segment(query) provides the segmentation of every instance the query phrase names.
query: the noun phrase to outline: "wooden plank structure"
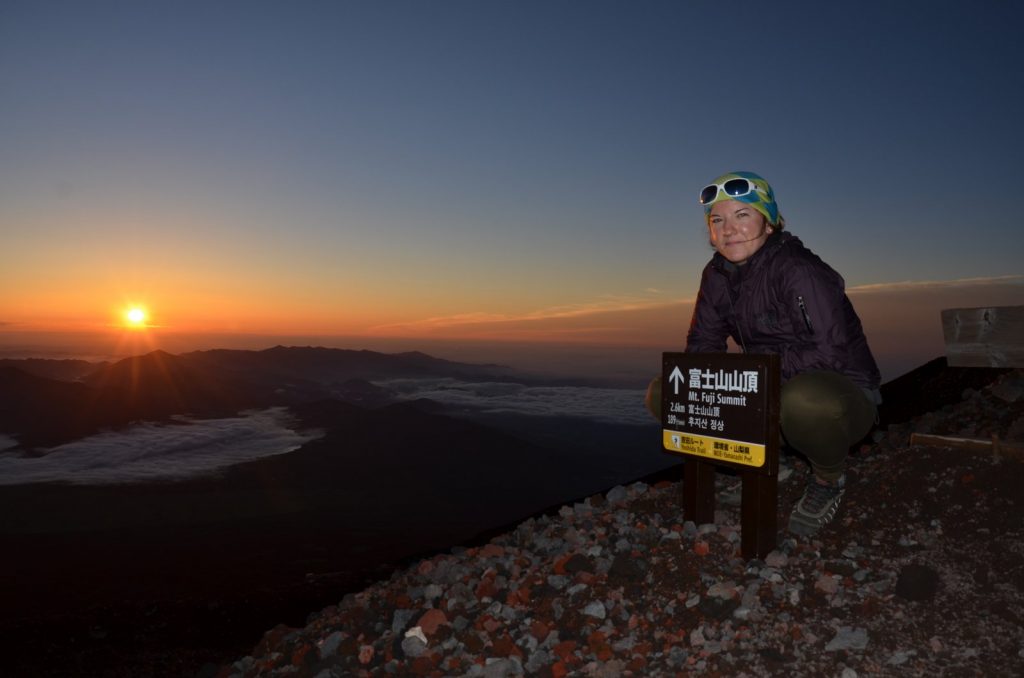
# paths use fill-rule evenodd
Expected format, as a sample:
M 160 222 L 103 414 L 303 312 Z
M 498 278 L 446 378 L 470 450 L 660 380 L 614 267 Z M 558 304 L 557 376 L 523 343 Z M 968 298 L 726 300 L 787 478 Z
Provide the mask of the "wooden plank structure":
M 988 452 L 996 456 L 1012 458 L 1024 462 L 1024 443 L 1003 441 L 995 434 L 989 440 L 918 433 L 911 433 L 910 446 L 924 446 L 943 447 L 968 451 Z
M 948 365 L 960 367 L 1024 367 L 1024 306 L 991 307 L 947 309 L 941 312 L 943 330 Z

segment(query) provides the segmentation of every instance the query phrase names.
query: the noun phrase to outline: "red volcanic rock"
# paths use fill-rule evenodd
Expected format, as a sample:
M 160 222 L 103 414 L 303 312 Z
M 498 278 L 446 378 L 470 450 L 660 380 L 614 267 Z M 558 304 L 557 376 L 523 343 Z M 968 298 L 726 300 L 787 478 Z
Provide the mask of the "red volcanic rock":
M 588 638 L 588 647 L 591 653 L 601 661 L 607 661 L 614 657 L 614 653 L 604 634 L 599 631 L 594 631 Z
M 491 652 L 498 657 L 508 657 L 513 656 L 522 657 L 522 651 L 518 648 L 513 640 L 507 633 L 504 633 L 492 641 L 492 645 Z
M 498 545 L 489 543 L 481 548 L 478 555 L 483 558 L 493 558 L 502 557 L 505 553 L 505 549 Z
M 537 641 L 543 641 L 550 634 L 551 628 L 542 621 L 538 620 L 531 621 L 530 629 L 530 633 Z
M 488 598 L 493 599 L 497 592 L 497 588 L 494 583 L 493 580 L 488 578 L 481 581 L 475 590 L 475 594 L 478 599 Z
M 515 607 L 520 607 L 528 605 L 530 601 L 531 590 L 528 586 L 524 586 L 512 591 L 507 595 L 506 604 Z
M 700 556 L 706 556 L 710 553 L 710 548 L 708 543 L 704 541 L 696 541 L 693 547 L 693 552 Z
M 565 662 L 570 662 L 573 660 L 575 651 L 577 646 L 577 642 L 572 640 L 566 640 L 557 644 L 552 648 L 552 652 Z
M 439 626 L 449 624 L 448 619 L 444 612 L 438 609 L 430 609 L 420 617 L 416 624 L 420 627 L 426 636 L 431 637 L 435 635 Z
M 308 644 L 303 644 L 292 653 L 291 660 L 291 664 L 295 667 L 301 670 L 310 670 L 317 660 L 317 654 L 314 650 L 313 646 Z

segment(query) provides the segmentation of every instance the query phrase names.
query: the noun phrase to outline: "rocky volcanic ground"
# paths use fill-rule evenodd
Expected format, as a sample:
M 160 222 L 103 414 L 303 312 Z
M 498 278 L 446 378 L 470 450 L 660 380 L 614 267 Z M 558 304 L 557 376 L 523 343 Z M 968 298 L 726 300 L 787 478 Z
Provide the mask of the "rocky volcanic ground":
M 744 561 L 739 555 L 738 478 L 721 473 L 715 524 L 696 525 L 681 515 L 679 483 L 632 484 L 560 509 L 559 514 L 531 519 L 482 546 L 452 551 L 420 562 L 310 617 L 305 628 L 278 627 L 267 632 L 250 654 L 229 665 L 204 669 L 207 676 L 606 676 L 716 675 L 731 676 L 1024 676 L 1024 463 L 1008 455 L 908 445 L 913 431 L 1022 442 L 1024 434 L 1024 373 L 1017 369 L 982 390 L 968 389 L 959 403 L 883 431 L 851 457 L 846 498 L 836 523 L 812 539 L 781 533 L 778 548 L 761 561 Z M 808 466 L 792 458 L 780 484 L 780 527 L 801 491 Z

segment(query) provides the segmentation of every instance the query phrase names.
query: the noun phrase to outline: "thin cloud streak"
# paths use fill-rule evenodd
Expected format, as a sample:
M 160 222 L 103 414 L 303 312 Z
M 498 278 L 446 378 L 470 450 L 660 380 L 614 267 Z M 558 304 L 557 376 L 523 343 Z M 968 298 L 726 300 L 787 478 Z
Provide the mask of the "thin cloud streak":
M 965 278 L 963 279 L 927 281 L 905 281 L 859 285 L 848 288 L 846 292 L 855 294 L 859 293 L 897 291 L 908 291 L 970 287 L 999 284 L 1024 284 L 1024 275 L 1005 275 L 1001 276 Z
M 478 312 L 435 317 L 416 321 L 378 326 L 368 329 L 369 333 L 403 330 L 414 331 L 489 324 L 505 324 L 579 318 L 602 314 L 648 310 L 677 305 L 689 301 L 684 299 L 669 300 L 632 296 L 611 296 L 590 302 L 555 306 L 526 313 L 513 315 Z M 661 295 L 662 291 L 650 289 L 647 293 Z

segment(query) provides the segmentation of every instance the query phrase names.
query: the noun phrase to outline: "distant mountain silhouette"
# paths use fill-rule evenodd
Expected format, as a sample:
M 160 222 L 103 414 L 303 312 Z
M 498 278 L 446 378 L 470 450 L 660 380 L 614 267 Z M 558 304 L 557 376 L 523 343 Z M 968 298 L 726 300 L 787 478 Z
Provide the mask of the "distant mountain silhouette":
M 95 431 L 100 422 L 93 414 L 94 391 L 86 385 L 39 377 L 14 367 L 0 367 L 0 433 L 18 434 L 20 442 L 38 446 L 50 445 L 86 435 Z
M 182 354 L 181 358 L 193 364 L 237 374 L 256 372 L 260 379 L 280 384 L 289 380 L 301 380 L 318 383 L 340 383 L 352 379 L 375 380 L 403 377 L 443 377 L 480 379 L 489 378 L 508 378 L 515 374 L 512 369 L 496 365 L 478 365 L 455 362 L 437 358 L 418 352 L 387 354 L 365 350 L 350 350 L 315 347 L 291 347 L 277 346 L 263 351 L 251 351 L 220 349 Z
M 213 370 L 209 370 L 166 352 L 158 350 L 144 355 L 126 359 L 99 370 L 84 379 L 84 383 L 97 390 L 96 404 L 105 411 L 118 412 L 129 420 L 161 419 L 173 414 L 183 414 L 199 416 L 226 416 L 245 408 L 271 405 L 275 401 L 271 393 L 252 389 Z
M 108 364 L 108 363 L 95 363 L 83 360 L 62 359 L 58 360 L 35 358 L 31 359 L 0 359 L 0 367 L 13 367 L 35 376 L 66 381 L 75 381 L 87 375 Z
M 394 354 L 324 348 L 279 346 L 262 351 L 214 350 L 174 355 L 161 350 L 99 366 L 75 383 L 35 376 L 27 371 L 63 375 L 82 374 L 83 364 L 47 366 L 45 361 L 9 361 L 0 378 L 0 432 L 16 436 L 23 448 L 47 447 L 79 438 L 104 428 L 120 428 L 137 421 L 164 421 L 174 415 L 187 415 L 201 418 L 231 416 L 242 410 L 277 405 L 293 406 L 333 399 L 375 408 L 394 402 L 391 393 L 370 381 L 401 378 L 513 379 L 513 370 L 495 365 L 474 365 L 443 360 L 418 352 Z M 435 403 L 418 405 L 421 411 L 442 407 Z

